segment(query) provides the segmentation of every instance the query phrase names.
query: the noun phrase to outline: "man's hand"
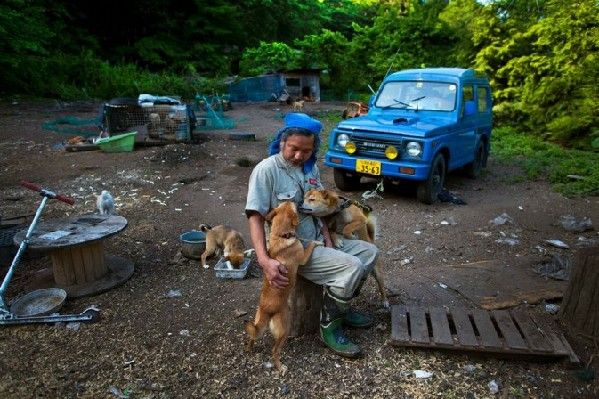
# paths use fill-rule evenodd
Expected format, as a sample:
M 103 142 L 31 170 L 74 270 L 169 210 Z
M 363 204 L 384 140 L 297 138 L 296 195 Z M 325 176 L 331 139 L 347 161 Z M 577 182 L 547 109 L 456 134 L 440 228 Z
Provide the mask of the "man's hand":
M 260 262 L 260 264 L 269 282 L 273 287 L 278 288 L 284 288 L 289 284 L 289 280 L 287 276 L 287 270 L 285 266 L 281 264 L 277 260 L 269 258 L 266 261 Z

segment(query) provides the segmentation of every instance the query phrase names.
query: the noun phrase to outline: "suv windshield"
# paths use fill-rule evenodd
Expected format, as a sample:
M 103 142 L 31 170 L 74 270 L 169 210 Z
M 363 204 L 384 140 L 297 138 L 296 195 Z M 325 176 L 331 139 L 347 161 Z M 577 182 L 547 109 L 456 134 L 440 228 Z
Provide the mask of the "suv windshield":
M 389 82 L 384 85 L 376 101 L 375 106 L 381 108 L 408 109 L 438 111 L 452 111 L 455 109 L 457 85 L 452 83 L 448 83 L 425 81 L 403 81 L 399 82 Z

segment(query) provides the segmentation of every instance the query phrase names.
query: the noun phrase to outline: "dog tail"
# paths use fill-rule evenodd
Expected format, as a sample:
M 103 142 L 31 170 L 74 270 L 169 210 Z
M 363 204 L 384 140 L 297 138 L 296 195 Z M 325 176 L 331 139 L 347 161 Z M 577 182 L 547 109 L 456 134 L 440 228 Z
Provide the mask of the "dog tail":
M 212 226 L 207 224 L 201 224 L 199 227 L 200 230 L 204 232 L 206 232 L 212 229 Z
M 367 219 L 367 229 L 368 235 L 372 243 L 373 242 L 374 242 L 376 238 L 378 231 L 378 227 L 376 215 L 370 214 Z

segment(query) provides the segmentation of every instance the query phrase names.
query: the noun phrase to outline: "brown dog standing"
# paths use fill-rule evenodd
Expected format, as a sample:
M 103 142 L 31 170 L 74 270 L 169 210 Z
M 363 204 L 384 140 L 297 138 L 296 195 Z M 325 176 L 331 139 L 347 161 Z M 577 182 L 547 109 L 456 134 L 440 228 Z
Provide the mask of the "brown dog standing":
M 376 219 L 371 215 L 367 216 L 361 208 L 347 200 L 342 199 L 335 191 L 322 189 L 322 190 L 313 189 L 306 192 L 304 199 L 304 203 L 302 207 L 302 211 L 311 215 L 323 218 L 329 229 L 329 233 L 334 244 L 338 248 L 343 247 L 343 242 L 337 235 L 339 230 L 345 238 L 350 239 L 354 238 L 354 234 L 358 239 L 373 243 L 375 238 L 376 224 Z M 377 283 L 384 307 L 388 309 L 389 303 L 385 287 L 381 264 L 378 261 L 373 270 L 373 274 Z
M 295 234 L 295 230 L 300 221 L 294 202 L 284 202 L 268 213 L 265 219 L 271 224 L 268 253 L 271 258 L 275 259 L 286 267 L 289 284 L 281 289 L 272 287 L 265 274 L 257 311 L 253 322 L 248 322 L 245 328 L 249 338 L 246 348 L 248 352 L 252 351 L 255 342 L 269 325 L 274 339 L 272 354 L 273 362 L 276 367 L 283 375 L 286 371 L 286 367 L 280 362 L 280 355 L 282 347 L 289 333 L 290 323 L 290 313 L 288 298 L 295 285 L 298 267 L 307 263 L 317 243 L 313 241 L 305 249 Z
M 236 268 L 240 267 L 244 260 L 245 243 L 241 234 L 228 226 L 220 225 L 213 227 L 206 224 L 201 224 L 199 228 L 202 231 L 206 233 L 206 248 L 201 257 L 201 265 L 206 268 L 206 259 L 211 256 L 222 250 L 224 259 L 230 261 L 231 265 Z

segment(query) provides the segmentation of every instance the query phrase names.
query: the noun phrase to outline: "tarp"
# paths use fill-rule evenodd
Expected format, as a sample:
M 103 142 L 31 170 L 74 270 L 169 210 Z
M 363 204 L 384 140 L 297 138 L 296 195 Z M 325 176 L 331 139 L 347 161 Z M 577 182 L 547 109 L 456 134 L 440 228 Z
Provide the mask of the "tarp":
M 231 83 L 229 87 L 230 100 L 234 102 L 240 102 L 253 101 L 257 102 L 270 101 L 275 101 L 282 93 L 284 89 L 283 80 L 280 74 L 273 74 L 247 78 L 242 79 L 236 82 Z

